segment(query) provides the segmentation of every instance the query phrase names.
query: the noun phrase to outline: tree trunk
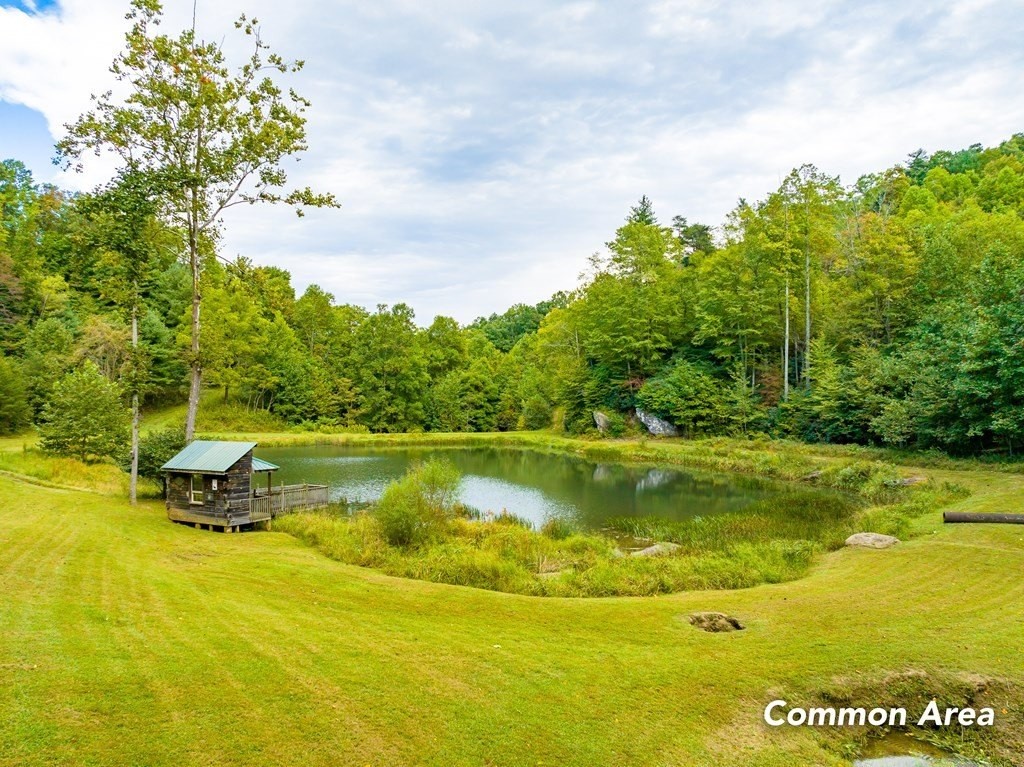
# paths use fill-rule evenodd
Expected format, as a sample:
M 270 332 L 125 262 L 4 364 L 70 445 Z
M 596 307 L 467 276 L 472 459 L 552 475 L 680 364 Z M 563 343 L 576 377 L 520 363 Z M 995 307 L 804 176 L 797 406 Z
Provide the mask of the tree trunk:
M 790 289 L 789 278 L 787 274 L 785 289 L 785 303 L 784 308 L 785 324 L 783 358 L 783 369 L 784 379 L 783 400 L 788 402 L 789 386 L 789 358 L 790 336 L 790 308 L 789 303 Z
M 134 506 L 137 502 L 138 468 L 139 458 L 139 439 L 140 419 L 137 371 L 135 371 L 132 395 L 132 420 L 130 486 L 130 503 Z M 132 343 L 133 353 L 136 357 L 135 364 L 138 364 L 138 305 L 132 307 Z
M 199 353 L 200 349 L 200 277 L 201 273 L 199 247 L 199 206 L 198 191 L 194 186 L 191 193 L 192 201 L 189 223 L 189 250 L 192 279 L 191 348 L 190 371 L 190 389 L 185 431 L 185 439 L 188 444 L 193 440 L 200 396 L 202 371 Z M 197 135 L 195 166 L 198 173 L 201 140 L 201 131 Z
M 804 375 L 806 388 L 810 390 L 810 375 L 811 365 L 810 354 L 811 332 L 811 284 L 810 261 L 810 243 L 811 225 L 807 199 L 805 190 L 805 213 L 807 229 L 804 246 L 805 256 L 805 338 L 804 361 Z
M 190 263 L 192 272 L 193 284 L 191 323 L 190 388 L 185 431 L 185 439 L 188 444 L 193 440 L 201 390 L 201 364 L 199 354 L 200 314 L 199 259 L 197 243 L 194 233 L 190 233 Z

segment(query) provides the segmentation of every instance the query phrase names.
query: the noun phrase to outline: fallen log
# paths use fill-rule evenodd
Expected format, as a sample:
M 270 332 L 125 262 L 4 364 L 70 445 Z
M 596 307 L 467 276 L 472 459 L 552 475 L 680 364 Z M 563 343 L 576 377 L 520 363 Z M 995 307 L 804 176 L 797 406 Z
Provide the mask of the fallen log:
M 1020 513 L 997 513 L 975 512 L 952 512 L 948 511 L 943 513 L 943 521 L 946 523 L 994 523 L 1017 524 L 1024 524 L 1024 514 Z

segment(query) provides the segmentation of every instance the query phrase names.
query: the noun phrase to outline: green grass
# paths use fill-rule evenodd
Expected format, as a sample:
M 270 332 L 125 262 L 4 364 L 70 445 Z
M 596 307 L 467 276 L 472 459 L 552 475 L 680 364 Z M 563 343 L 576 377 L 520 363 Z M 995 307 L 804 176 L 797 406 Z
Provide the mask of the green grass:
M 113 462 L 105 461 L 86 463 L 76 459 L 51 456 L 32 446 L 33 442 L 25 441 L 20 450 L 12 444 L 5 446 L 0 445 L 0 474 L 14 475 L 40 485 L 62 488 L 82 489 L 114 496 L 127 496 L 130 478 Z M 159 497 L 161 489 L 157 482 L 140 478 L 139 485 L 139 496 Z
M 289 428 L 284 420 L 264 410 L 252 410 L 237 401 L 224 402 L 222 392 L 215 390 L 205 390 L 202 395 L 197 417 L 196 430 L 200 432 L 215 430 L 236 432 L 247 431 L 285 431 Z M 183 427 L 187 413 L 187 403 L 153 409 L 143 409 L 142 430 L 146 432 Z
M 740 590 L 697 591 L 650 598 L 542 599 L 398 578 L 336 562 L 282 532 L 223 535 L 170 524 L 157 501 L 131 507 L 116 497 L 40 486 L 0 475 L 0 765 L 557 765 L 839 766 L 862 733 L 763 727 L 760 713 L 769 699 L 886 701 L 893 695 L 997 706 L 996 728 L 965 731 L 969 749 L 1006 764 L 1019 764 L 1024 753 L 1024 527 L 943 524 L 933 508 L 906 522 L 915 538 L 886 551 L 842 549 L 825 555 L 801 580 Z M 936 483 L 953 482 L 973 492 L 952 505 L 963 509 L 1024 511 L 1024 477 L 1004 472 L 918 469 Z M 720 610 L 740 618 L 747 631 L 716 635 L 692 629 L 685 617 L 696 610 Z

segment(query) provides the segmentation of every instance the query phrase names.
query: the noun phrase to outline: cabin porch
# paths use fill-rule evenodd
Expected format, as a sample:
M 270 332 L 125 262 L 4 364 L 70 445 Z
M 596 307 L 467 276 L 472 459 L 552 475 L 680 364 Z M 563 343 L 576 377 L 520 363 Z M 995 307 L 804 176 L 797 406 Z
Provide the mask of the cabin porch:
M 255 488 L 247 503 L 232 505 L 230 509 L 221 508 L 195 507 L 187 509 L 171 507 L 167 509 L 168 517 L 174 521 L 193 524 L 198 528 L 223 528 L 227 533 L 236 530 L 241 526 L 271 520 L 282 514 L 325 507 L 329 502 L 328 486 L 303 484 L 260 488 Z

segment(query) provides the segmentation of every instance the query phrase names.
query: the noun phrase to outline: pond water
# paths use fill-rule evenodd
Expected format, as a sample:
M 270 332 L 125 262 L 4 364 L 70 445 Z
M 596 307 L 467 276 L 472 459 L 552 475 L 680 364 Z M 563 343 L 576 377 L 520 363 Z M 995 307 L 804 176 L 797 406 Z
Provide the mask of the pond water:
M 978 767 L 978 763 L 952 756 L 931 745 L 899 732 L 893 732 L 869 742 L 862 757 L 853 762 L 853 767 Z
M 283 467 L 274 474 L 274 482 L 328 484 L 332 499 L 360 502 L 376 500 L 388 483 L 402 476 L 412 463 L 430 458 L 446 458 L 461 471 L 460 501 L 482 512 L 507 510 L 540 526 L 548 518 L 559 517 L 586 529 L 599 529 L 608 518 L 650 516 L 680 521 L 700 516 L 740 511 L 754 502 L 789 491 L 788 486 L 739 475 L 714 474 L 643 466 L 595 463 L 571 456 L 546 454 L 527 450 L 495 448 L 373 448 L 338 446 L 312 446 L 279 448 L 258 448 L 255 455 Z

